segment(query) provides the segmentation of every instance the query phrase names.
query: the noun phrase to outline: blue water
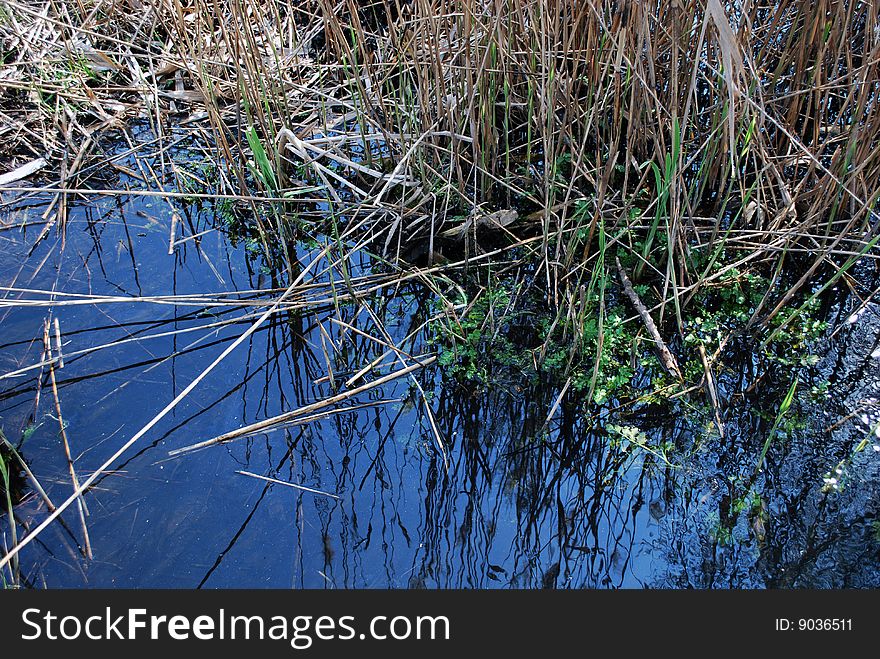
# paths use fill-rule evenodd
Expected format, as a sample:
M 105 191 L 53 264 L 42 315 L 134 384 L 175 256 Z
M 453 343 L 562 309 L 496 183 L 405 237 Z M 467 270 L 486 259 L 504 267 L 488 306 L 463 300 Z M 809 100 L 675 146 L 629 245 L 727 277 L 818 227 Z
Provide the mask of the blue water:
M 275 314 L 235 350 L 95 484 L 85 498 L 93 559 L 84 556 L 83 531 L 74 506 L 20 553 L 21 583 L 33 587 L 528 588 L 880 586 L 880 457 L 870 430 L 880 369 L 870 355 L 880 341 L 880 324 L 872 308 L 823 344 L 815 379 L 829 378 L 831 396 L 798 402 L 797 424 L 774 444 L 756 486 L 764 516 L 730 514 L 731 501 L 741 494 L 776 415 L 782 384 L 727 410 L 725 440 L 706 432 L 708 419 L 685 401 L 592 418 L 566 404 L 544 425 L 559 391 L 540 383 L 506 381 L 477 394 L 456 387 L 436 364 L 339 404 L 360 407 L 310 422 L 171 457 L 169 452 L 328 397 L 345 388 L 341 383 L 387 351 L 365 305 L 381 320 L 391 338 L 416 355 L 433 350 L 418 328 L 434 308 L 430 290 L 414 282 L 398 289 L 381 289 L 359 305 L 329 300 L 294 313 Z M 9 374 L 40 363 L 45 320 L 59 321 L 66 363 L 55 371 L 63 421 L 80 481 L 165 407 L 267 308 L 287 281 L 281 270 L 268 267 L 245 239 L 232 240 L 211 205 L 138 196 L 69 196 L 65 237 L 54 227 L 38 245 L 48 196 L 4 201 L 0 222 L 0 424 L 56 505 L 73 491 L 47 368 Z M 609 440 L 609 422 L 641 428 L 655 445 L 668 441 L 670 466 L 649 453 Z M 15 509 L 19 535 L 46 518 L 48 508 L 30 486 Z M 24 306 L 22 300 L 61 301 L 76 294 L 119 298 L 83 304 Z M 176 238 L 207 232 L 167 253 L 172 212 L 184 218 Z M 214 295 L 210 303 L 159 303 L 150 296 Z M 350 264 L 352 276 L 368 276 L 379 268 L 365 253 Z M 840 487 L 823 492 L 824 476 L 843 460 Z M 291 252 L 307 264 L 322 246 L 300 242 Z M 337 498 L 259 480 L 240 471 L 314 488 Z M 401 367 L 388 357 L 358 385 Z M 425 391 L 443 446 L 441 450 L 416 381 Z M 10 544 L 9 519 L 1 517 L 0 534 Z M 340 271 L 319 278 L 341 282 Z

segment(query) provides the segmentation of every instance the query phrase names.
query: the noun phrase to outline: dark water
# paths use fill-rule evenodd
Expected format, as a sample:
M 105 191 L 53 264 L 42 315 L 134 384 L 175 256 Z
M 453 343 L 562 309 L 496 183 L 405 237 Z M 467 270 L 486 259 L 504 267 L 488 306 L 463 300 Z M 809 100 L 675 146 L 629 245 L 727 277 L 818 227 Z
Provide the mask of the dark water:
M 712 419 L 684 399 L 665 409 L 645 407 L 620 418 L 605 414 L 592 420 L 565 404 L 544 427 L 558 392 L 535 384 L 506 382 L 478 394 L 461 392 L 433 366 L 339 404 L 361 406 L 311 422 L 169 458 L 171 451 L 327 397 L 387 348 L 353 330 L 380 337 L 365 304 L 413 355 L 431 352 L 418 328 L 432 310 L 432 293 L 415 283 L 396 289 L 380 289 L 360 305 L 317 301 L 299 313 L 276 313 L 236 349 L 99 481 L 86 497 L 92 560 L 83 557 L 82 530 L 75 506 L 21 553 L 22 584 L 36 587 L 555 588 L 600 587 L 880 587 L 880 442 L 871 432 L 880 381 L 880 361 L 870 356 L 880 343 L 880 321 L 873 306 L 820 346 L 815 381 L 829 379 L 829 395 L 810 398 L 804 385 L 785 429 L 771 445 L 765 469 L 752 481 L 756 457 L 770 432 L 786 383 L 772 383 L 747 399 L 734 399 L 726 414 L 724 440 L 706 430 Z M 32 199 L 3 209 L 0 247 L 0 424 L 56 505 L 72 490 L 47 367 L 9 375 L 40 363 L 44 322 L 58 319 L 66 358 L 56 375 L 63 422 L 80 481 L 153 418 L 271 304 L 279 286 L 243 239 L 233 244 L 210 207 L 133 196 L 70 198 L 65 239 L 54 229 L 37 245 L 47 199 Z M 29 486 L 15 508 L 19 535 L 46 517 L 46 505 Z M 639 428 L 652 447 L 666 445 L 665 461 L 608 433 L 610 423 Z M 185 219 L 177 238 L 208 231 L 168 254 L 169 226 L 175 207 Z M 240 470 L 302 485 L 339 497 L 305 492 L 242 475 Z M 447 455 L 440 450 L 416 382 L 425 390 Z M 366 255 L 350 265 L 353 276 L 369 276 L 374 267 Z M 401 367 L 389 357 L 361 383 Z M 302 244 L 294 252 L 306 264 L 319 250 Z M 316 281 L 341 281 L 340 271 L 321 274 Z M 0 530 L 10 544 L 9 519 L 2 516 Z M 84 295 L 116 298 L 90 302 Z

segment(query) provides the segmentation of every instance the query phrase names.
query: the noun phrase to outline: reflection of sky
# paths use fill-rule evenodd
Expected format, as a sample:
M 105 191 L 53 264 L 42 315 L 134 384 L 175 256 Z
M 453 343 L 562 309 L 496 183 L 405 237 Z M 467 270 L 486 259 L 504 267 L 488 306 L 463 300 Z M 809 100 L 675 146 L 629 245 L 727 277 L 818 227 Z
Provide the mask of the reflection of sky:
M 76 552 L 80 529 L 73 509 L 22 554 L 22 570 L 32 584 L 53 586 L 310 587 L 699 587 L 880 585 L 875 532 L 877 461 L 872 450 L 856 457 L 848 471 L 850 486 L 828 498 L 821 494 L 822 474 L 846 457 L 861 430 L 847 423 L 831 433 L 797 431 L 771 451 L 756 489 L 764 494 L 763 542 L 757 541 L 754 515 L 729 513 L 773 420 L 772 396 L 762 416 L 743 405 L 729 412 L 726 440 L 702 434 L 706 420 L 693 405 L 682 403 L 670 414 L 646 407 L 614 422 L 644 428 L 653 442 L 674 442 L 673 470 L 635 448 L 612 443 L 600 418 L 593 429 L 579 411 L 563 405 L 538 441 L 557 392 L 533 383 L 516 395 L 503 388 L 477 394 L 442 385 L 436 368 L 416 374 L 423 387 L 436 390 L 431 406 L 450 459 L 447 473 L 422 402 L 404 378 L 345 403 L 374 405 L 169 459 L 168 452 L 330 396 L 328 357 L 338 385 L 385 352 L 382 345 L 344 327 L 379 336 L 367 312 L 355 305 L 330 303 L 296 315 L 278 315 L 239 347 L 130 452 L 118 472 L 102 479 L 87 498 L 94 561 L 86 561 Z M 141 301 L 55 307 L 68 355 L 126 337 L 165 334 L 69 358 L 57 373 L 62 409 L 78 471 L 88 474 L 146 423 L 248 326 L 248 320 L 225 323 L 265 308 L 246 305 L 272 296 L 232 295 L 239 303 L 187 306 Z M 249 273 L 243 245 L 232 247 L 218 231 L 168 252 L 169 207 L 161 200 L 142 198 L 71 205 L 64 250 L 55 231 L 27 257 L 41 227 L 0 232 L 0 285 L 80 294 L 126 296 L 191 295 L 276 287 L 268 276 Z M 868 315 L 833 342 L 826 364 L 837 394 L 828 407 L 835 419 L 864 396 L 861 383 L 879 381 L 872 361 L 859 370 L 845 355 L 866 355 L 876 348 L 874 321 Z M 71 488 L 51 398 L 44 388 L 34 423 L 38 425 L 21 450 L 54 501 L 64 500 Z M 46 307 L 0 306 L 0 369 L 4 374 L 38 362 Z M 426 291 L 411 284 L 394 297 L 386 290 L 368 302 L 397 342 L 412 332 L 431 310 Z M 0 381 L 0 423 L 15 442 L 33 412 L 38 370 Z M 239 469 L 331 492 L 336 500 L 239 475 Z M 46 514 L 37 497 L 30 497 L 17 511 L 31 525 Z M 1 217 L 5 223 L 40 218 L 41 205 Z M 207 214 L 195 214 L 179 237 L 210 228 Z M 430 351 L 419 336 L 402 347 L 415 355 Z M 807 409 L 801 413 L 813 429 L 830 424 Z M 46 299 L 38 294 L 6 291 L 4 298 Z M 387 359 L 373 377 L 400 368 Z M 366 258 L 352 275 L 369 273 Z

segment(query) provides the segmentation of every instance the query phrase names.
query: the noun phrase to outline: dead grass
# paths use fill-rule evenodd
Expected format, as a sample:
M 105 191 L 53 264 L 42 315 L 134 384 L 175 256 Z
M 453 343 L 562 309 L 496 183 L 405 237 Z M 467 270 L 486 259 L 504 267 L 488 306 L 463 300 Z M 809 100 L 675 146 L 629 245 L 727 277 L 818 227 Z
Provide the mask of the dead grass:
M 879 179 L 877 86 L 880 40 L 876 7 L 863 2 L 736 2 L 669 0 L 652 3 L 446 0 L 395 2 L 240 0 L 121 0 L 67 4 L 12 2 L 6 3 L 0 22 L 3 48 L 3 146 L 7 170 L 43 157 L 61 179 L 56 189 L 77 188 L 77 172 L 101 154 L 94 153 L 94 135 L 135 115 L 150 116 L 159 135 L 168 121 L 207 119 L 214 130 L 217 157 L 230 169 L 230 194 L 279 198 L 306 185 L 318 185 L 336 213 L 359 216 L 365 230 L 391 251 L 416 237 L 432 240 L 463 215 L 513 207 L 530 212 L 513 233 L 542 233 L 548 297 L 558 304 L 582 283 L 570 273 L 592 255 L 563 238 L 577 228 L 594 236 L 600 214 L 620 246 L 650 262 L 663 276 L 663 298 L 679 309 L 681 297 L 707 274 L 694 265 L 694 253 L 735 235 L 755 260 L 782 258 L 805 245 L 815 256 L 793 295 L 830 255 L 843 251 L 859 253 L 874 234 Z M 587 216 L 574 214 L 577 200 L 588 205 Z M 63 220 L 64 192 L 59 192 L 58 216 Z M 665 250 L 659 247 L 658 234 L 667 235 Z

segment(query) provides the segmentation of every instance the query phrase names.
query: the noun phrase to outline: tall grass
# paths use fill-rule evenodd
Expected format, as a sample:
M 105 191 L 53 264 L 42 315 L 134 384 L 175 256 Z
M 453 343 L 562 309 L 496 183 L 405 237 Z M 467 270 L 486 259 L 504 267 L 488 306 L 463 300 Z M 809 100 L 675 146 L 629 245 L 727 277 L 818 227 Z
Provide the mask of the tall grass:
M 780 260 L 807 251 L 811 256 L 785 294 L 761 309 L 763 319 L 777 315 L 834 254 L 862 254 L 878 227 L 880 44 L 876 3 L 841 0 L 757 2 L 706 0 L 656 0 L 650 3 L 602 0 L 151 0 L 77 3 L 73 8 L 46 2 L 43 12 L 13 0 L 5 5 L 2 19 L 6 65 L 12 73 L 40 69 L 30 91 L 44 98 L 50 86 L 67 116 L 87 114 L 73 91 L 59 92 L 46 81 L 46 70 L 77 62 L 106 76 L 103 86 L 84 80 L 93 106 L 126 82 L 137 86 L 159 125 L 166 107 L 207 111 L 219 151 L 242 194 L 261 192 L 277 198 L 307 183 L 322 185 L 334 216 L 357 217 L 389 246 L 427 237 L 431 242 L 454 217 L 514 206 L 528 217 L 526 232 L 539 233 L 548 300 L 574 302 L 597 257 L 596 231 L 600 217 L 612 241 L 605 247 L 632 253 L 634 280 L 658 280 L 661 319 L 670 307 L 681 326 L 682 308 L 718 270 L 726 247 L 741 249 L 746 263 Z M 28 25 L 52 29 L 58 48 L 39 50 Z M 72 149 L 48 143 L 49 155 L 66 163 Z M 569 239 L 585 228 L 592 243 Z M 283 237 L 283 221 L 273 226 Z
M 880 172 L 878 103 L 880 35 L 876 5 L 862 2 L 738 2 L 662 0 L 650 3 L 561 0 L 413 0 L 409 2 L 197 0 L 188 4 L 153 2 L 156 19 L 168 34 L 191 84 L 205 95 L 224 151 L 250 150 L 262 170 L 257 183 L 268 187 L 275 177 L 266 164 L 273 163 L 280 179 L 297 164 L 339 193 L 337 198 L 369 205 L 396 202 L 398 209 L 460 209 L 515 206 L 538 212 L 550 288 L 556 292 L 571 268 L 590 254 L 565 254 L 565 235 L 574 225 L 573 200 L 587 198 L 593 205 L 590 233 L 602 214 L 609 234 L 631 227 L 621 240 L 637 254 L 636 277 L 652 262 L 662 269 L 664 298 L 678 303 L 705 275 L 692 256 L 698 228 L 708 225 L 716 241 L 755 231 L 754 257 L 783 254 L 804 236 L 816 256 L 792 291 L 806 282 L 829 253 L 846 247 L 857 252 L 874 231 Z M 663 258 L 652 260 L 659 232 L 667 237 Z

